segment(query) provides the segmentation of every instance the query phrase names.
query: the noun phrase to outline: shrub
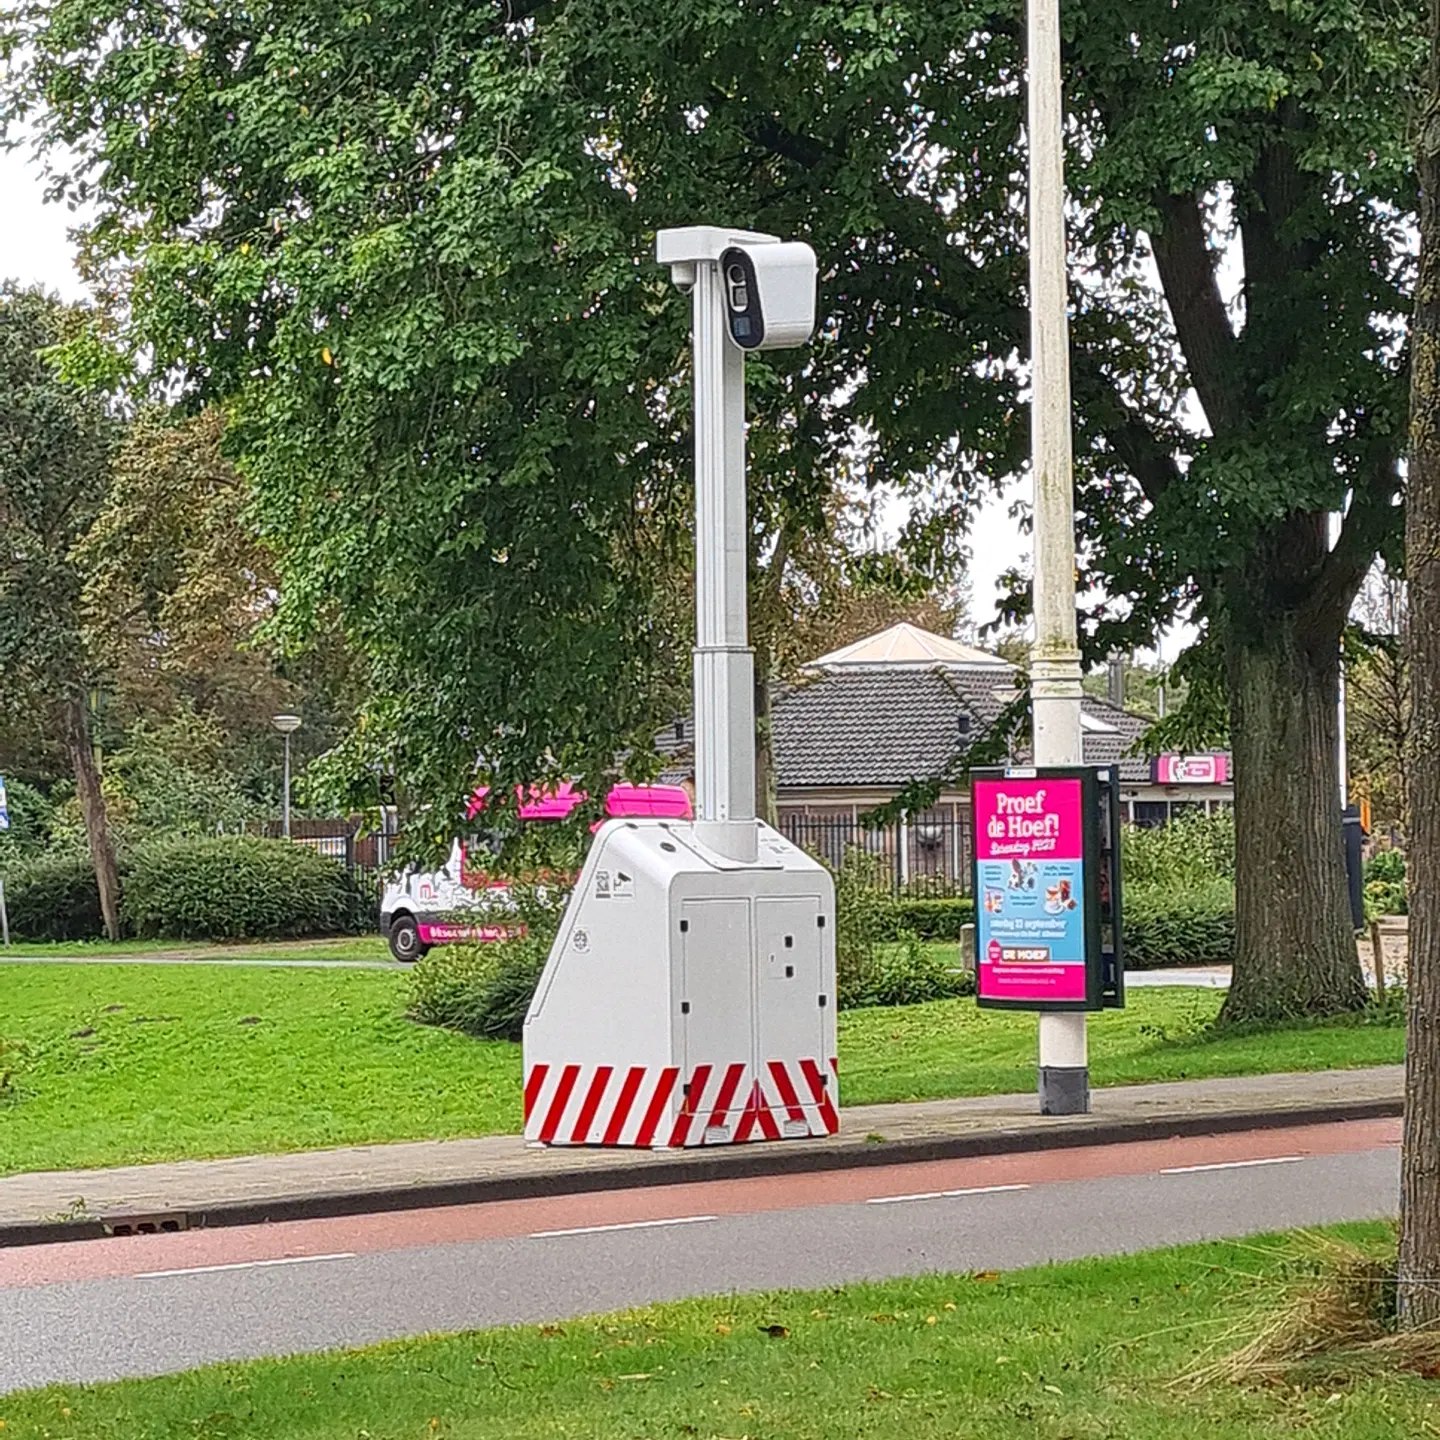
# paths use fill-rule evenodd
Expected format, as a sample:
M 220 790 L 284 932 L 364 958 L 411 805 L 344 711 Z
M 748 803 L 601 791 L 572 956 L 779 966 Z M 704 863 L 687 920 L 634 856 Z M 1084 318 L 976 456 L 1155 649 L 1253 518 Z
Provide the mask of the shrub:
M 899 940 L 908 932 L 923 940 L 959 940 L 961 927 L 974 922 L 974 902 L 968 897 L 948 897 L 944 898 L 902 898 L 884 902 L 882 926 L 886 939 Z
M 231 939 L 293 937 L 354 931 L 360 918 L 361 891 L 341 864 L 303 845 L 251 836 L 156 841 L 137 851 L 124 892 L 124 916 L 139 936 L 191 939 Z
M 501 918 L 523 930 L 511 939 L 480 944 L 441 946 L 430 951 L 412 971 L 408 1015 L 417 1022 L 454 1029 L 481 1038 L 520 1041 L 524 1019 L 539 982 L 568 898 L 568 887 L 515 884 L 510 890 L 512 905 Z
M 1185 814 L 1166 826 L 1151 828 L 1126 827 L 1122 843 L 1123 879 L 1127 887 L 1142 888 L 1165 885 L 1182 886 L 1207 885 L 1220 878 L 1233 880 L 1235 864 L 1235 837 L 1233 813 L 1226 809 L 1207 815 L 1198 812 Z
M 1394 848 L 1376 852 L 1366 861 L 1363 874 L 1366 882 L 1384 882 L 1392 884 L 1402 884 L 1406 879 L 1406 860 L 1403 852 Z
M 548 958 L 550 941 L 529 933 L 509 940 L 471 945 L 450 945 L 434 948 L 413 968 L 408 1013 L 416 1022 L 458 1030 L 478 1038 L 518 1041 L 522 1038 L 524 1019 Z
M 95 939 L 104 933 L 97 884 L 92 864 L 85 854 L 49 853 L 17 863 L 4 877 L 10 931 L 17 937 L 33 941 L 71 941 Z
M 0 832 L 0 863 L 7 867 L 23 858 L 36 857 L 45 851 L 49 842 L 54 806 L 47 796 L 24 782 L 11 779 L 7 787 L 7 804 L 11 828 Z
M 877 957 L 865 990 L 851 1001 L 852 1008 L 906 1005 L 974 994 L 974 975 L 961 969 L 958 947 L 953 957 L 953 964 L 926 947 L 915 933 L 903 933 L 896 944 L 882 949 Z
M 1123 929 L 1125 964 L 1131 970 L 1173 966 L 1212 966 L 1232 963 L 1235 944 L 1234 894 L 1228 882 L 1212 880 L 1208 885 L 1185 888 L 1170 886 L 1137 887 L 1124 893 Z
M 879 947 L 887 937 L 889 898 L 880 883 L 883 861 L 858 847 L 851 847 L 835 877 L 836 918 L 837 1005 L 843 1010 L 867 1003 L 863 997 L 872 990 L 879 961 Z
M 1364 886 L 1364 903 L 1367 917 L 1372 918 L 1383 916 L 1408 914 L 1408 897 L 1406 883 L 1403 878 L 1396 880 L 1376 878 L 1367 880 Z
M 903 899 L 932 900 L 952 898 L 954 893 L 954 879 L 942 873 L 914 875 L 899 888 L 899 897 Z

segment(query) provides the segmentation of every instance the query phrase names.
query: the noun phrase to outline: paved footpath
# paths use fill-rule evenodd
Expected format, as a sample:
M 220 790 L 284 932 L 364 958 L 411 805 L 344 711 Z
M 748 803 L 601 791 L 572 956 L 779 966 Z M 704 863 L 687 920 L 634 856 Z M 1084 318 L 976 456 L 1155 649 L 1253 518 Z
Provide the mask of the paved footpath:
M 1095 1091 L 1090 1116 L 1041 1117 L 1033 1095 L 1008 1095 L 845 1108 L 837 1137 L 670 1152 L 528 1147 L 515 1136 L 387 1144 L 320 1151 L 79 1171 L 41 1172 L 0 1178 L 0 1246 L 82 1238 L 146 1228 L 182 1228 L 365 1213 L 376 1211 L 897 1163 L 1398 1115 L 1403 1095 L 1403 1066 L 1114 1087 Z

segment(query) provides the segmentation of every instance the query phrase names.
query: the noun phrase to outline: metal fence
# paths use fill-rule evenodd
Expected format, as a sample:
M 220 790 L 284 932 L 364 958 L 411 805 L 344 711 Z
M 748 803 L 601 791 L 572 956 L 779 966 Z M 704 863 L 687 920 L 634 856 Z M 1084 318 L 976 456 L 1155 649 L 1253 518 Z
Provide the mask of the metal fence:
M 852 850 L 872 857 L 876 877 L 896 895 L 947 897 L 969 895 L 971 887 L 971 844 L 968 820 L 948 813 L 928 813 L 876 827 L 865 826 L 848 817 L 816 816 L 782 811 L 779 828 L 789 840 L 837 871 Z
M 896 895 L 947 897 L 969 895 L 971 887 L 971 840 L 968 819 L 949 813 L 930 812 L 879 826 L 864 826 L 852 818 L 781 812 L 780 828 L 785 837 L 837 871 L 852 850 L 870 857 L 877 880 Z M 380 832 L 360 834 L 358 824 L 339 819 L 292 819 L 291 839 L 336 860 L 378 890 L 384 873 L 398 849 L 399 835 Z M 280 822 L 273 822 L 264 827 L 271 836 L 280 836 Z
M 359 822 L 333 818 L 316 819 L 292 817 L 290 838 L 294 843 L 306 846 L 344 865 L 359 882 L 374 888 L 378 900 L 386 870 L 398 848 L 399 835 L 386 832 L 359 833 Z M 283 824 L 277 820 L 265 824 L 264 833 L 271 838 L 279 838 L 283 833 Z

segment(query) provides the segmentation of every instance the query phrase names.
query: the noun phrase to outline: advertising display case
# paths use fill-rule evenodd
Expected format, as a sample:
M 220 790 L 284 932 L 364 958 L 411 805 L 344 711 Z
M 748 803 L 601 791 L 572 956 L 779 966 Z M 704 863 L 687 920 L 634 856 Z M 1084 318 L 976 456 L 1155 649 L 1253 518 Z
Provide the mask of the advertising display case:
M 977 772 L 971 777 L 978 1003 L 983 1007 L 1040 1011 L 1096 1010 L 1124 1005 L 1118 773 L 1112 767 L 1013 768 Z

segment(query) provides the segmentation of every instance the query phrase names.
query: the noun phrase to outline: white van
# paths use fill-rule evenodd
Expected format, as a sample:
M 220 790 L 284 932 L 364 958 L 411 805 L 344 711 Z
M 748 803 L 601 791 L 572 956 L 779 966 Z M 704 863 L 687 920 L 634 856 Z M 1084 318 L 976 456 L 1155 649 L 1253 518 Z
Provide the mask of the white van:
M 407 964 L 418 960 L 436 944 L 496 941 L 510 937 L 516 929 L 502 918 L 510 904 L 509 881 L 492 875 L 493 851 L 482 842 L 454 840 L 448 860 L 439 870 L 420 872 L 407 868 L 385 886 L 380 905 L 379 927 L 395 959 Z M 606 795 L 606 817 L 692 818 L 691 797 L 684 787 L 617 785 Z M 566 819 L 587 797 L 567 782 L 552 791 L 521 798 L 518 811 L 521 820 L 551 822 Z M 473 821 L 483 808 L 488 789 L 483 787 L 474 793 L 467 809 L 467 819 Z

